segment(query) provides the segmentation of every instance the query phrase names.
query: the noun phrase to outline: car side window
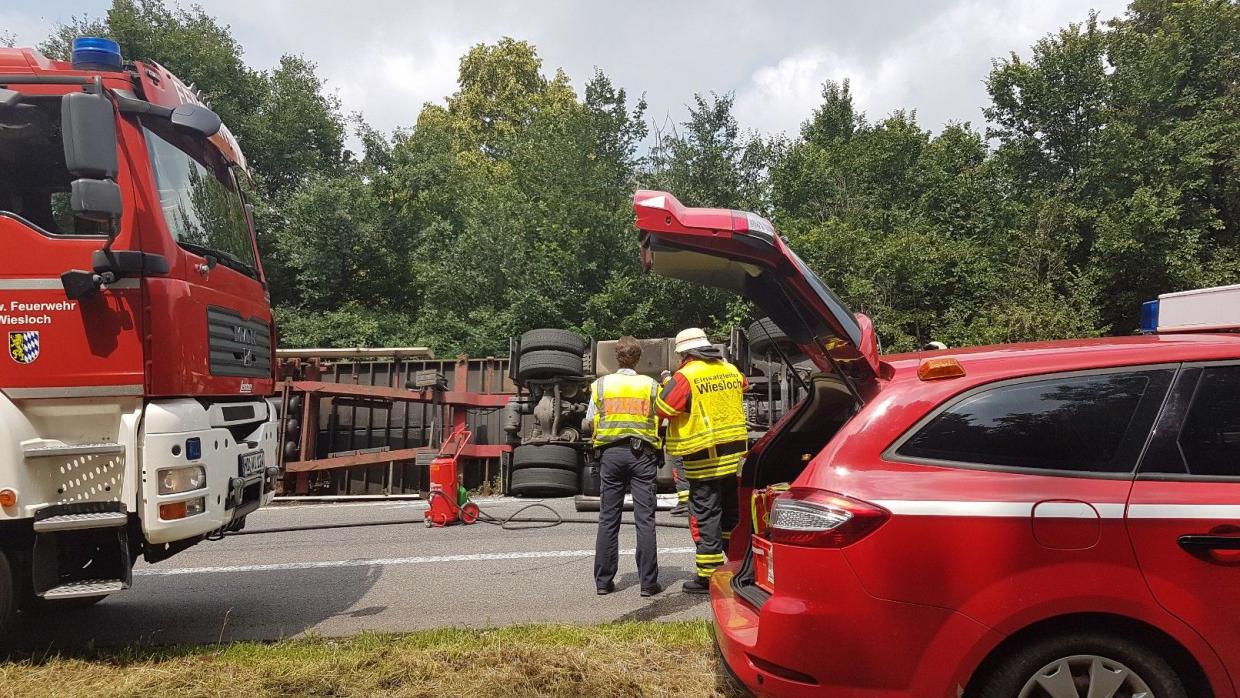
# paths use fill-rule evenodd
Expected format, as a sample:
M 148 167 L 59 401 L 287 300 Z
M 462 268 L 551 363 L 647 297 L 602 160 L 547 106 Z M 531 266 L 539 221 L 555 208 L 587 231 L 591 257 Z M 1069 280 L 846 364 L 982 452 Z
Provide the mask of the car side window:
M 1142 371 L 1067 376 L 1004 384 L 969 395 L 943 410 L 897 448 L 897 455 L 917 459 L 977 465 L 1091 473 L 1119 473 L 1132 472 L 1173 374 L 1171 368 Z
M 1210 477 L 1240 477 L 1240 366 L 1232 365 L 1190 369 L 1177 387 L 1180 400 L 1187 406 L 1174 439 L 1169 434 L 1151 449 L 1142 472 Z M 1176 423 L 1174 418 L 1166 421 Z

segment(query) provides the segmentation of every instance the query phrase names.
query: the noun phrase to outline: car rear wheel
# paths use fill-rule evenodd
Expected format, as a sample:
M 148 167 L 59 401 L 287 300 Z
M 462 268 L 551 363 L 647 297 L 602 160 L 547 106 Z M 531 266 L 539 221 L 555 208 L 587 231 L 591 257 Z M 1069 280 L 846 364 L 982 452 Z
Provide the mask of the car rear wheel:
M 1120 637 L 1099 633 L 1066 633 L 1043 638 L 1009 655 L 997 668 L 975 695 L 980 696 L 1012 696 L 1016 698 L 1077 698 L 1081 696 L 1103 695 L 1118 698 L 1188 698 L 1182 682 L 1172 667 L 1161 656 L 1142 645 Z
M 582 376 L 584 371 L 583 360 L 580 354 L 554 350 L 539 350 L 521 354 L 518 371 L 518 379 L 525 380 L 573 376 L 572 377 Z
M 545 445 L 527 445 L 518 447 L 513 451 L 512 467 L 514 471 L 531 467 L 554 468 L 569 470 L 577 472 L 580 459 L 579 451 L 573 447 L 555 444 Z
M 531 467 L 512 471 L 511 477 L 510 493 L 517 496 L 550 497 L 571 496 L 577 493 L 578 474 L 572 471 L 556 468 L 547 468 Z
M 581 335 L 567 330 L 557 329 L 536 329 L 525 332 L 521 337 L 520 350 L 524 354 L 539 350 L 550 350 L 566 352 L 581 355 L 585 350 L 587 342 Z

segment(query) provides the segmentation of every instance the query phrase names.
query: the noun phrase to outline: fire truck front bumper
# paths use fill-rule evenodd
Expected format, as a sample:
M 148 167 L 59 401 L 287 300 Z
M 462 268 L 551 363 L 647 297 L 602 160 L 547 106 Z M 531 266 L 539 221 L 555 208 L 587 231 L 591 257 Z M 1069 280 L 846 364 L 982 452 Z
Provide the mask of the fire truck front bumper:
M 276 464 L 277 418 L 267 401 L 260 400 L 216 403 L 187 400 L 156 401 L 147 405 L 143 444 L 142 525 L 146 540 L 154 545 L 203 536 L 219 530 L 238 530 L 248 514 L 272 500 L 278 475 Z

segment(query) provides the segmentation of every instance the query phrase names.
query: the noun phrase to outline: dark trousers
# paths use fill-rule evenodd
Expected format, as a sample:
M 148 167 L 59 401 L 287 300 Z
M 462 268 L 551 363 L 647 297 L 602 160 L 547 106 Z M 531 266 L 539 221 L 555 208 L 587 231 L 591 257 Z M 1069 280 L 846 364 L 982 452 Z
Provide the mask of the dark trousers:
M 700 480 L 689 480 L 689 504 L 691 519 L 691 529 L 695 532 L 697 574 L 702 579 L 708 578 L 725 560 L 724 550 L 726 542 L 739 520 L 737 481 L 735 474 L 724 477 Z
M 603 450 L 600 464 L 601 498 L 594 567 L 596 588 L 605 588 L 613 581 L 618 565 L 618 540 L 626 490 L 631 490 L 637 538 L 636 559 L 642 589 L 652 589 L 658 584 L 658 570 L 655 528 L 657 452 L 648 445 L 636 453 L 626 441 Z
M 689 485 L 687 480 L 682 456 L 677 456 L 667 455 L 666 459 L 672 463 L 673 472 L 678 504 L 687 505 L 689 500 Z

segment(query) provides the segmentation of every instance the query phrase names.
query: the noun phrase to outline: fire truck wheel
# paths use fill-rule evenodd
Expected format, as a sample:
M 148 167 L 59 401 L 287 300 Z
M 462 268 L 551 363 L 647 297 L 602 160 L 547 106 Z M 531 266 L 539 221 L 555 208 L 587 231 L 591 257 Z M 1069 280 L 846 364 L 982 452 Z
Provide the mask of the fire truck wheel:
M 751 324 L 748 328 L 746 333 L 751 351 L 761 353 L 773 346 L 788 347 L 792 345 L 791 341 L 784 331 L 769 318 L 763 318 Z
M 581 355 L 562 351 L 550 350 L 539 350 L 521 354 L 517 378 L 524 380 L 571 376 L 575 377 L 583 375 L 584 369 Z
M 576 449 L 569 446 L 553 444 L 545 445 L 527 445 L 518 447 L 513 451 L 512 467 L 514 471 L 531 467 L 563 469 L 576 473 L 579 467 L 580 455 Z
M 4 642 L 10 635 L 13 628 L 17 606 L 17 587 L 8 553 L 0 550 L 0 643 Z
M 519 496 L 544 497 L 552 497 L 571 496 L 577 494 L 577 482 L 578 476 L 576 472 L 555 468 L 542 468 L 534 467 L 513 471 L 511 475 L 510 493 Z
M 581 355 L 584 351 L 587 345 L 586 339 L 577 333 L 560 329 L 535 329 L 522 334 L 520 347 L 522 354 L 540 350 L 550 350 L 566 352 Z

